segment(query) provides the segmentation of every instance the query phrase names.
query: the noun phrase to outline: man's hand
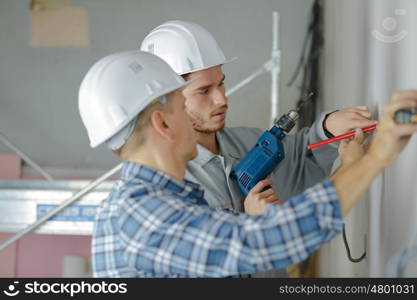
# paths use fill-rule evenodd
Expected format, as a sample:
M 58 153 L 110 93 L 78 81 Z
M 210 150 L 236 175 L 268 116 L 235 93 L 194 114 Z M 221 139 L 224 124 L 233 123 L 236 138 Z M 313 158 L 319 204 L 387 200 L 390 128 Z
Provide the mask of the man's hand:
M 394 93 L 391 98 L 390 102 L 384 106 L 384 109 L 378 125 L 376 129 L 376 134 L 365 156 L 383 168 L 389 166 L 395 159 L 399 153 L 403 149 L 410 139 L 413 133 L 417 132 L 417 124 L 397 124 L 394 120 L 394 116 L 395 112 L 401 109 L 417 108 L 417 91 L 413 90 Z
M 341 162 L 340 168 L 344 168 L 349 166 L 361 158 L 365 153 L 365 145 L 363 144 L 365 137 L 364 133 L 359 127 L 356 132 L 354 137 L 342 140 L 340 144 L 338 149 Z
M 386 167 L 393 163 L 396 157 L 409 141 L 412 134 L 417 132 L 417 124 L 397 124 L 394 120 L 395 112 L 401 109 L 417 108 L 417 91 L 406 91 L 404 92 L 398 92 L 393 95 L 390 102 L 384 106 L 384 109 L 377 126 L 375 135 L 366 153 L 358 160 L 349 166 L 337 171 L 331 178 L 338 195 L 341 208 L 342 215 L 346 216 L 350 210 L 358 200 L 365 192 L 375 177 Z
M 356 128 L 360 128 L 368 126 L 375 124 L 375 120 L 372 120 L 372 116 L 367 106 L 355 106 L 357 107 L 348 108 L 337 111 L 332 113 L 328 115 L 323 125 L 326 130 L 335 136 L 342 134 L 355 129 Z
M 272 181 L 270 179 L 266 179 L 259 182 L 251 189 L 244 202 L 244 206 L 246 214 L 259 215 L 265 213 L 268 205 L 271 203 L 282 204 L 282 202 L 279 198 L 277 192 L 271 188 L 268 189 L 262 192 L 265 187 L 272 185 Z

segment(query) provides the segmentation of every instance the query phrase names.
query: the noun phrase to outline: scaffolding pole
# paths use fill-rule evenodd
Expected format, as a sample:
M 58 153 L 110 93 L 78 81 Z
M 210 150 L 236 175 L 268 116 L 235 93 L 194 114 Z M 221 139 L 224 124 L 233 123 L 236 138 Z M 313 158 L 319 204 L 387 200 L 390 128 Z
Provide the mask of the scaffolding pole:
M 0 134 L 0 141 L 2 141 L 6 146 L 12 150 L 29 165 L 46 179 L 46 180 L 50 181 L 54 181 L 53 177 L 50 174 L 44 170 L 26 154 L 15 145 L 5 136 L 1 133 Z
M 4 242 L 0 244 L 0 251 L 4 249 L 25 235 L 32 231 L 36 229 L 52 217 L 91 191 L 100 184 L 110 177 L 116 173 L 122 168 L 122 164 L 120 164 L 115 167 L 107 172 L 103 175 L 90 183 L 88 185 L 73 196 L 68 199 L 64 201 L 57 207 L 49 212 L 41 218 L 32 224 L 20 231 Z

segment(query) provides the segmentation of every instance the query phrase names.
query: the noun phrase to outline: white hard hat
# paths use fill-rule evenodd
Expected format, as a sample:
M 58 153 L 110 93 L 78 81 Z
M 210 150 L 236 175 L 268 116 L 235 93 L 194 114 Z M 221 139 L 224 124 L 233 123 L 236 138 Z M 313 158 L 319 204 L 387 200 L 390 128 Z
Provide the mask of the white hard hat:
M 79 92 L 79 111 L 90 140 L 90 145 L 94 148 L 123 132 L 124 137 L 120 139 L 123 144 L 132 131 L 132 124 L 139 113 L 151 103 L 153 99 L 160 97 L 175 90 L 183 88 L 192 81 L 187 82 L 173 71 L 166 62 L 154 55 L 141 51 L 136 50 L 113 54 L 101 59 L 92 66 L 85 76 L 81 84 Z M 118 145 L 110 148 L 114 149 L 122 146 Z
M 236 59 L 236 57 L 230 59 L 226 59 L 225 55 L 212 35 L 204 28 L 199 25 L 194 23 L 176 20 L 178 21 L 169 21 L 164 23 L 157 27 L 148 34 L 143 41 L 140 48 L 143 51 L 147 51 L 160 57 L 166 61 L 174 70 L 177 74 L 181 75 L 209 68 L 215 66 L 227 63 Z

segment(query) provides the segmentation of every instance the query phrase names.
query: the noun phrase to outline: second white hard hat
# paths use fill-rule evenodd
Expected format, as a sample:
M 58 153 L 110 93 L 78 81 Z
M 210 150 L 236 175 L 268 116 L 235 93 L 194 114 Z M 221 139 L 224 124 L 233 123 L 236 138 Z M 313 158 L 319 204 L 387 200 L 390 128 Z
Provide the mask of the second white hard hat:
M 154 29 L 146 36 L 141 45 L 140 50 L 149 52 L 158 56 L 165 60 L 174 70 L 177 74 L 181 75 L 205 69 L 230 62 L 237 58 L 226 59 L 225 55 L 212 35 L 206 29 L 199 25 L 191 22 L 181 21 L 175 21 L 169 21 L 162 24 Z
M 175 90 L 180 89 L 188 85 L 191 81 L 186 82 L 183 78 L 175 73 L 166 62 L 156 56 L 146 52 L 136 50 L 113 54 L 103 58 L 94 64 L 86 74 L 81 84 L 79 92 L 79 109 L 82 121 L 87 130 L 91 147 L 96 147 L 112 138 L 123 131 L 129 134 L 132 130 L 131 123 L 141 111 L 149 105 L 152 100 Z M 121 139 L 123 145 L 125 140 Z

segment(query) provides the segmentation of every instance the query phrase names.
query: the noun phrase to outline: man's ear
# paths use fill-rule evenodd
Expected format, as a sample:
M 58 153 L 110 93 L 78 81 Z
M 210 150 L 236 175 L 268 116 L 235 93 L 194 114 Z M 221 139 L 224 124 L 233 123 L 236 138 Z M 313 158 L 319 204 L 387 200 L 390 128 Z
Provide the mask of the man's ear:
M 159 110 L 156 110 L 151 113 L 150 118 L 150 123 L 152 127 L 158 135 L 159 135 L 165 139 L 169 140 L 173 140 L 174 138 L 174 134 L 173 130 L 169 126 L 167 120 L 167 113 Z

